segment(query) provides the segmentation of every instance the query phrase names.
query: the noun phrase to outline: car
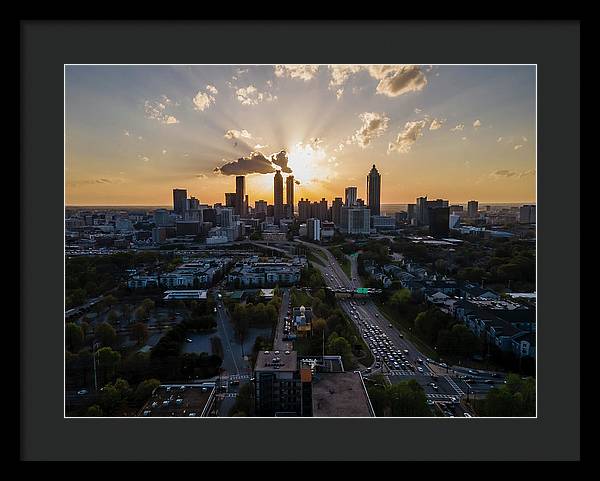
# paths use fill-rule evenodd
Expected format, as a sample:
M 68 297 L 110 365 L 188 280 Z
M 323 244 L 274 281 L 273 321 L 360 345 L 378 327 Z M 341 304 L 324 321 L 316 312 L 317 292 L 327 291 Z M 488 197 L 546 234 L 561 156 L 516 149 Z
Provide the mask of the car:
M 213 312 L 215 312 L 216 314 L 217 310 L 217 309 L 216 306 L 213 310 Z
M 379 314 L 377 313 L 376 312 L 375 317 L 379 317 Z
M 471 375 L 477 374 L 477 371 L 473 370 L 474 369 L 469 369 L 468 372 L 469 374 L 473 374 Z
M 432 388 L 433 389 L 437 391 L 439 389 L 437 385 L 436 384 L 432 382 L 431 384 L 430 382 L 430 384 Z
M 488 379 L 484 381 L 486 382 L 484 383 L 489 384 L 494 384 L 494 381 L 490 379 Z
M 472 416 L 472 415 L 466 412 L 464 412 L 463 416 L 469 418 L 473 417 Z
M 409 353 L 408 349 L 404 349 L 403 351 L 405 355 L 408 355 Z
M 441 363 L 440 366 L 446 368 L 449 366 L 445 363 Z
M 417 359 L 417 363 L 422 364 L 423 362 L 423 360 L 419 358 Z
M 499 373 L 492 373 L 491 376 L 492 377 L 496 378 L 501 376 L 500 375 Z
M 192 339 L 188 338 L 187 339 L 186 337 L 185 342 L 190 343 L 194 342 L 193 341 Z
M 452 397 L 451 396 L 450 401 L 455 404 L 458 403 L 458 399 L 456 397 Z
M 399 337 L 403 339 L 404 338 L 403 333 L 402 335 L 400 332 Z
M 388 323 L 388 327 L 391 328 L 394 326 L 390 323 L 389 325 Z
M 236 386 L 234 385 L 239 385 L 240 381 L 238 380 L 230 380 L 229 383 L 231 385 Z
M 78 395 L 84 395 L 88 394 L 88 390 L 84 389 L 82 389 L 77 392 Z
M 428 400 L 426 401 L 427 405 L 432 406 L 435 404 L 434 401 L 430 400 Z
M 423 372 L 423 368 L 422 367 L 418 367 L 417 370 L 422 373 Z M 411 366 L 410 366 L 411 368 L 413 367 Z

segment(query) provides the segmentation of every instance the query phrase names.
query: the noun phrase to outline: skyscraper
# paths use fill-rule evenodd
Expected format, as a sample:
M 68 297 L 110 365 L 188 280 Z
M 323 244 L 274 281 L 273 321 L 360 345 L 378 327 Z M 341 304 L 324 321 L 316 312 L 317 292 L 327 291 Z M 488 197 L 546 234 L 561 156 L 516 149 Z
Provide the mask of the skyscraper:
M 242 216 L 246 216 L 246 211 L 245 206 L 246 202 L 245 181 L 245 176 L 236 176 L 236 179 L 235 214 Z
M 428 207 L 428 215 L 429 231 L 430 235 L 437 237 L 449 236 L 449 207 L 435 206 L 437 207 Z
M 312 216 L 310 212 L 311 208 L 311 204 L 309 200 L 307 199 L 301 198 L 301 199 L 298 204 L 298 217 L 300 221 L 305 221 Z
M 536 223 L 536 205 L 523 205 L 519 210 L 519 223 L 525 223 L 527 224 Z
M 235 207 L 236 203 L 236 193 L 232 192 L 226 192 L 225 195 L 225 206 L 228 207 Z
M 345 192 L 345 206 L 347 207 L 351 207 L 355 205 L 356 204 L 357 196 L 357 187 L 352 186 L 350 187 L 346 187 Z
M 333 202 L 332 204 L 331 211 L 331 217 L 334 224 L 339 227 L 341 223 L 341 219 L 343 202 L 342 198 L 338 197 L 336 197 Z
M 280 170 L 277 170 L 274 177 L 274 220 L 275 224 L 279 224 L 280 219 L 283 217 L 284 210 L 283 207 L 283 178 Z
M 185 212 L 187 205 L 187 189 L 173 189 L 173 209 L 175 213 L 183 216 Z
M 473 200 L 468 202 L 467 209 L 467 214 L 469 218 L 474 218 L 478 217 L 478 201 Z
M 372 169 L 367 176 L 367 205 L 371 211 L 371 215 L 380 215 L 381 185 L 381 176 L 373 163 Z
M 286 179 L 286 204 L 289 218 L 294 216 L 294 189 L 295 181 L 293 175 L 289 175 Z

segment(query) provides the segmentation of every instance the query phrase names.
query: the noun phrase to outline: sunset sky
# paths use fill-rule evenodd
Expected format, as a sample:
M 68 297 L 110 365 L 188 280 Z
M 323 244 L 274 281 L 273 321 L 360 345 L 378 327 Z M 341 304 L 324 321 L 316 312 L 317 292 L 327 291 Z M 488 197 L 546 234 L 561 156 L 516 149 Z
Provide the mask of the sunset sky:
M 440 197 L 459 204 L 475 198 L 481 202 L 535 202 L 536 66 L 326 65 L 70 66 L 65 66 L 65 164 L 66 204 L 71 205 L 171 205 L 173 188 L 184 188 L 203 203 L 225 202 L 223 193 L 235 191 L 235 175 L 246 174 L 250 205 L 260 198 L 273 203 L 273 174 L 277 168 L 292 173 L 298 181 L 295 197 L 312 199 L 342 197 L 346 186 L 357 185 L 359 197 L 365 199 L 366 175 L 374 163 L 382 175 L 382 203 L 413 203 L 418 196 Z

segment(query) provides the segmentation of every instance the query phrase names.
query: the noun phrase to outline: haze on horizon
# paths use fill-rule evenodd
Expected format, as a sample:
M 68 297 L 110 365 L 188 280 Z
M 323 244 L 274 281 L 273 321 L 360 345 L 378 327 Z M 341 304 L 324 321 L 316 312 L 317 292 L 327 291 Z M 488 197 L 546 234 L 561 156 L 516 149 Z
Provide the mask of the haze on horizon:
M 67 205 L 171 205 L 173 188 L 184 188 L 203 203 L 224 202 L 224 192 L 235 191 L 235 175 L 246 174 L 250 206 L 259 198 L 273 202 L 273 173 L 280 168 L 285 176 L 292 173 L 297 181 L 295 197 L 315 200 L 342 197 L 345 186 L 357 185 L 359 197 L 366 199 L 366 175 L 374 163 L 382 176 L 382 204 L 407 204 L 422 195 L 461 204 L 475 198 L 483 203 L 535 202 L 536 117 L 535 66 L 452 66 L 406 65 L 80 66 L 65 66 L 65 199 Z

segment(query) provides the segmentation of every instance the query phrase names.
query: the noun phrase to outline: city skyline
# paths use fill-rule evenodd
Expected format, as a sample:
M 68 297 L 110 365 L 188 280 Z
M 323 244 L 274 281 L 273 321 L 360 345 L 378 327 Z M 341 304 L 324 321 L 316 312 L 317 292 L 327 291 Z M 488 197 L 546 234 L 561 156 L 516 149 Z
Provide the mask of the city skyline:
M 367 199 L 365 176 L 373 163 L 384 178 L 380 204 L 410 204 L 419 196 L 450 199 L 454 204 L 476 199 L 483 203 L 535 203 L 535 66 L 315 65 L 207 66 L 65 66 L 65 197 L 67 205 L 170 205 L 173 186 L 186 189 L 203 203 L 225 202 L 223 192 L 231 192 L 237 175 L 245 175 L 249 205 L 260 199 L 273 203 L 273 175 L 276 169 L 295 177 L 295 198 L 330 199 L 343 195 L 345 186 L 358 186 L 358 197 Z

